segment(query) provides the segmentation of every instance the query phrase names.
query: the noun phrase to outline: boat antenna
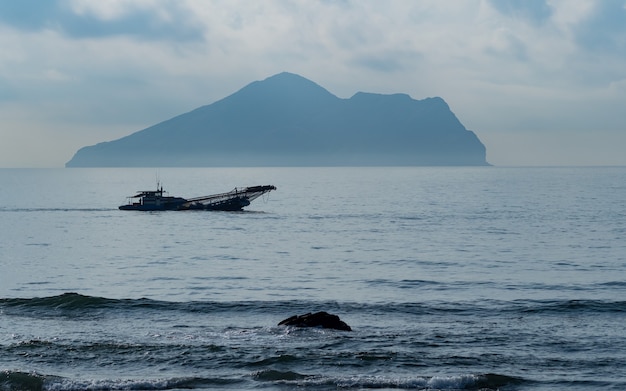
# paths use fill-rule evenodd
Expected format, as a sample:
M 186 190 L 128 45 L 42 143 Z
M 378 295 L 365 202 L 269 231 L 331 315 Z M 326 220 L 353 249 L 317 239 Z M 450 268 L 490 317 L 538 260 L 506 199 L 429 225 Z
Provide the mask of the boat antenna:
M 162 192 L 163 190 L 162 186 L 160 182 L 160 177 L 158 171 L 155 173 L 155 177 L 157 185 L 157 191 L 161 190 L 160 191 Z

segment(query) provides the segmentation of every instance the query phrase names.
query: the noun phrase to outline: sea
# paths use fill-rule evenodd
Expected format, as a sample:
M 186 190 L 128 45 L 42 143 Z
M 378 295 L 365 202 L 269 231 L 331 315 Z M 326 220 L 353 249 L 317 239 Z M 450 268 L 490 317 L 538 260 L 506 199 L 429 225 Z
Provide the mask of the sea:
M 0 169 L 0 390 L 483 390 L 626 390 L 626 167 L 257 167 L 253 168 L 138 168 Z M 159 182 L 172 196 L 193 197 L 228 191 L 236 187 L 275 185 L 278 189 L 256 200 L 242 212 L 194 211 L 136 212 L 117 209 L 139 190 L 154 190 Z M 322 310 L 340 317 L 353 331 L 278 326 L 284 318 Z

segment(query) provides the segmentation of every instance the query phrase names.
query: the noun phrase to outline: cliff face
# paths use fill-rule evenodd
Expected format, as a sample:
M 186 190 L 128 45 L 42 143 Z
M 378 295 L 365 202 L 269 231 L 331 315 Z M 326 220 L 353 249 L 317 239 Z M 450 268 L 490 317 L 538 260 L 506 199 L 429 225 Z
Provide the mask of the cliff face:
M 276 166 L 383 165 L 487 165 L 485 148 L 475 134 L 464 127 L 441 98 L 414 99 L 404 94 L 383 95 L 359 92 L 349 99 L 340 99 L 313 82 L 295 74 L 281 73 L 261 81 L 254 82 L 228 97 L 119 139 L 81 148 L 65 167 L 160 166 Z

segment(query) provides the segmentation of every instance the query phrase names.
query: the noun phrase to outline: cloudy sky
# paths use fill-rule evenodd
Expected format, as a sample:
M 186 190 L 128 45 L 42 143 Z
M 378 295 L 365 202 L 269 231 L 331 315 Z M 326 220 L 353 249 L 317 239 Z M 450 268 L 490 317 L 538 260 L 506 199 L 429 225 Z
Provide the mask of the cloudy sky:
M 225 0 L 0 0 L 0 167 L 62 167 L 79 147 L 115 139 L 222 98 L 250 83 L 287 70 L 312 80 L 343 99 L 359 91 L 383 93 L 405 92 L 417 99 L 440 95 L 466 127 L 474 131 L 487 147 L 488 161 L 496 165 L 626 165 L 626 0 L 267 0 L 263 1 Z

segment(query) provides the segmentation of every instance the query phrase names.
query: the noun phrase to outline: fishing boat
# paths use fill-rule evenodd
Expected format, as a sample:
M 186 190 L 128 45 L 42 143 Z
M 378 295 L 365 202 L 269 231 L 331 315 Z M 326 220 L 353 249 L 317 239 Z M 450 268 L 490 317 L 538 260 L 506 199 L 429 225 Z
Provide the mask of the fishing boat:
M 136 195 L 128 197 L 128 203 L 124 205 L 118 206 L 120 210 L 154 211 L 175 210 L 207 210 L 230 211 L 240 211 L 254 200 L 259 197 L 277 188 L 272 185 L 267 185 L 236 188 L 231 191 L 223 193 L 186 199 L 181 197 L 170 196 L 157 184 L 157 190 L 139 191 Z

